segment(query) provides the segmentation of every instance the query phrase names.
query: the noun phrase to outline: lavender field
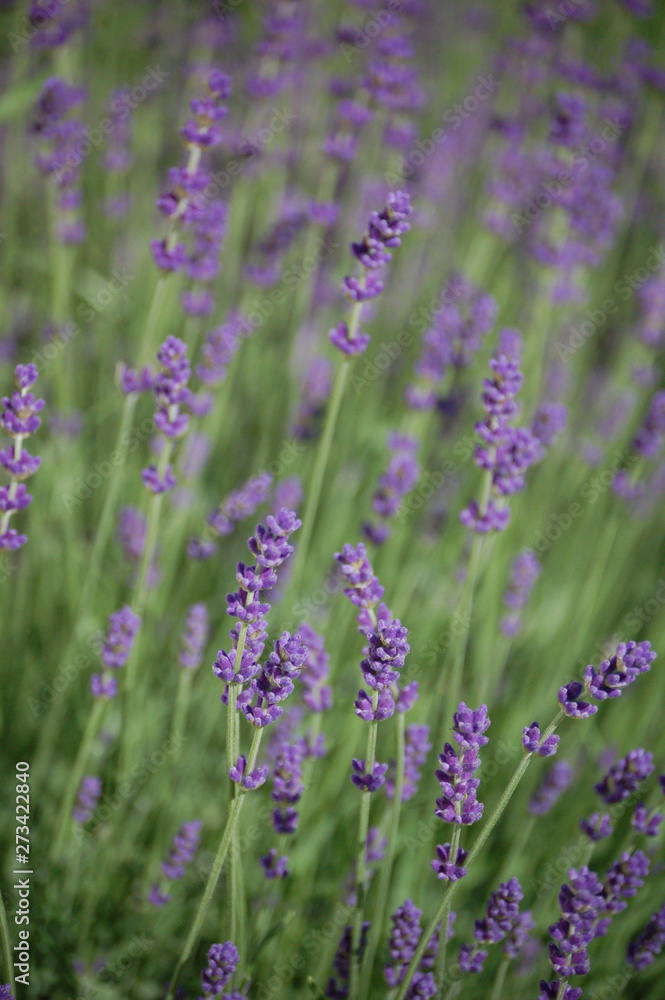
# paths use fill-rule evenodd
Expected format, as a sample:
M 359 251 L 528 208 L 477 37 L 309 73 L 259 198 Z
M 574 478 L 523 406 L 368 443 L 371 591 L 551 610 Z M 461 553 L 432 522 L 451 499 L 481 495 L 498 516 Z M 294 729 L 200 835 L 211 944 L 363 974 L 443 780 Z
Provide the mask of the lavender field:
M 665 6 L 656 0 L 538 0 L 455 3 L 436 0 L 5 0 L 0 3 L 0 947 L 0 1000 L 580 1000 L 663 1000 L 665 968 L 665 683 L 660 665 L 665 643 Z

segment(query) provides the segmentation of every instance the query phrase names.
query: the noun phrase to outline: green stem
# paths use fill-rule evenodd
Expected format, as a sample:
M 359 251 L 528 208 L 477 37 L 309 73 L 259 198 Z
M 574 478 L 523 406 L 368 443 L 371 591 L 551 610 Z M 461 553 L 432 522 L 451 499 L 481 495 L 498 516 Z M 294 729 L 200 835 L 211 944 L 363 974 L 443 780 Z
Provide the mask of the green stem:
M 506 957 L 501 963 L 497 972 L 490 1000 L 501 1000 L 501 996 L 510 962 Z
M 451 906 L 451 897 L 449 896 L 444 902 L 439 933 L 439 943 L 436 961 L 435 978 L 439 986 L 438 997 L 442 996 L 444 983 L 446 959 L 448 936 L 448 928 Z M 461 836 L 461 824 L 456 824 L 452 832 L 450 856 L 454 863 L 458 853 Z
M 227 855 L 246 795 L 242 792 L 233 799 L 224 830 L 202 898 L 197 910 L 193 923 L 171 980 L 166 1000 L 172 1000 L 182 971 L 192 952 L 199 938 L 204 921 Z M 252 771 L 257 760 L 263 729 L 255 729 L 247 767 Z
M 306 563 L 311 538 L 319 504 L 320 496 L 345 387 L 350 365 L 349 359 L 345 358 L 338 367 L 322 435 L 319 443 L 312 475 L 307 493 L 307 502 L 304 510 L 302 528 L 296 552 L 291 585 L 288 590 L 297 597 Z
M 4 900 L 0 891 L 0 936 L 2 947 L 3 958 L 5 963 L 7 979 L 11 988 L 12 995 L 15 995 L 15 987 L 12 956 L 12 948 Z
M 92 747 L 100 727 L 106 708 L 107 702 L 106 698 L 97 698 L 88 717 L 88 721 L 62 800 L 58 818 L 57 829 L 52 855 L 54 860 L 60 857 L 64 848 L 71 822 L 71 815 L 76 794 L 79 788 Z
M 405 713 L 399 712 L 397 716 L 395 785 L 386 852 L 378 888 L 375 909 L 375 917 L 371 924 L 366 952 L 361 967 L 360 997 L 369 997 L 372 973 L 376 954 L 387 912 L 387 904 L 401 812 L 404 777 L 405 747 Z
M 177 735 L 184 732 L 188 713 L 191 695 L 191 689 L 193 677 L 193 671 L 187 668 L 182 668 L 179 680 L 173 717 L 171 732 Z
M 565 997 L 567 986 L 568 981 L 564 977 L 560 982 L 556 1000 L 561 1000 Z
M 350 985 L 349 995 L 354 1000 L 358 994 L 360 966 L 360 950 L 366 891 L 367 871 L 366 863 L 371 793 L 364 790 L 361 794 L 360 816 L 357 845 L 356 878 L 356 896 L 352 924 L 352 939 Z M 369 726 L 365 764 L 366 773 L 372 775 L 375 760 L 378 724 L 375 720 Z M 378 702 L 378 691 L 373 691 L 372 700 L 373 713 L 376 713 Z
M 526 754 L 516 769 L 493 812 L 476 840 L 464 865 L 468 872 L 502 815 L 515 791 L 527 770 L 534 754 Z M 447 884 L 443 897 L 429 925 L 421 937 L 413 957 L 395 1000 L 404 1000 L 424 954 L 428 943 L 442 919 L 445 911 L 449 910 L 460 880 Z M 555 730 L 566 714 L 561 710 L 541 737 L 541 742 L 547 739 Z

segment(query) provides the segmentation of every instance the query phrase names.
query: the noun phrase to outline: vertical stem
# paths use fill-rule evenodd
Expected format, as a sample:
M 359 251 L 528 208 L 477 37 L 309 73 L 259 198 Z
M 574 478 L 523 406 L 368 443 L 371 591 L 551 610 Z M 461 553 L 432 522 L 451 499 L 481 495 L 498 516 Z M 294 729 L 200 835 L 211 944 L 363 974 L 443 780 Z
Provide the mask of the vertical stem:
M 62 800 L 56 829 L 57 831 L 51 856 L 56 859 L 62 854 L 70 825 L 74 800 L 84 774 L 86 765 L 95 739 L 101 725 L 107 702 L 106 698 L 97 698 L 88 717 L 88 721 Z
M 191 694 L 191 688 L 193 676 L 193 671 L 187 668 L 181 668 L 181 672 L 179 680 L 171 730 L 176 736 L 185 730 L 186 723 Z
M 357 845 L 356 876 L 356 896 L 352 924 L 352 935 L 350 989 L 349 994 L 352 1000 L 356 1000 L 358 992 L 360 965 L 360 951 L 366 891 L 367 869 L 366 861 L 371 795 L 370 791 L 363 791 L 361 795 L 360 816 Z M 372 720 L 369 725 L 365 766 L 366 773 L 372 775 L 375 759 L 378 723 Z M 372 702 L 374 714 L 378 703 L 378 691 L 373 691 Z
M 167 995 L 166 1000 L 173 1000 L 176 987 L 181 973 L 197 942 L 230 845 L 237 822 L 247 793 L 242 792 L 233 799 L 230 811 L 205 889 L 191 928 L 173 975 Z M 248 762 L 248 769 L 253 769 L 257 758 L 263 731 L 262 729 L 255 729 Z
M 340 409 L 350 364 L 348 359 L 344 358 L 337 370 L 325 422 L 324 430 L 318 446 L 315 462 L 307 493 L 307 501 L 303 516 L 303 523 L 295 559 L 289 591 L 297 597 L 306 563 L 311 538 L 318 508 L 322 486 Z
M 510 962 L 509 958 L 504 958 L 498 969 L 491 995 L 490 1000 L 501 1000 L 501 996 Z
M 448 937 L 448 926 L 451 907 L 450 895 L 444 902 L 439 935 L 439 943 L 436 961 L 435 978 L 439 986 L 438 996 L 441 997 L 443 993 Z M 452 832 L 450 857 L 453 863 L 456 862 L 461 836 L 461 824 L 456 824 Z
M 429 925 L 423 933 L 399 990 L 394 1000 L 404 1000 L 430 940 L 443 916 L 445 910 L 450 908 L 453 897 L 460 883 L 459 880 L 447 884 L 441 901 Z M 478 836 L 467 858 L 465 867 L 469 870 L 501 817 L 527 769 L 534 754 L 525 754 L 510 780 L 497 805 Z M 561 710 L 541 737 L 541 743 L 553 733 L 566 714 Z
M 373 967 L 383 926 L 385 922 L 392 869 L 396 848 L 401 811 L 404 780 L 405 738 L 405 713 L 401 712 L 397 714 L 395 788 L 388 833 L 388 841 L 377 893 L 375 909 L 375 916 L 370 929 L 366 953 L 361 964 L 360 997 L 369 996 Z
M 3 958 L 6 966 L 7 979 L 11 988 L 12 996 L 15 992 L 15 987 L 12 956 L 12 949 L 4 900 L 0 891 L 0 936 L 2 947 Z

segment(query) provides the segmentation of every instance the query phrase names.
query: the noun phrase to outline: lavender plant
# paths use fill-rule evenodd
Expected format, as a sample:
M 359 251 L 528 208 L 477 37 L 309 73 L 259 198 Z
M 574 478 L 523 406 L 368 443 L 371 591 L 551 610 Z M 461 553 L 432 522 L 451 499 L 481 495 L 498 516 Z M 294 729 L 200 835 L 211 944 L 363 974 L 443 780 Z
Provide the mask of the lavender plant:
M 582 1000 L 609 996 L 661 1000 L 665 930 L 662 884 L 665 772 L 660 659 L 665 639 L 662 500 L 665 477 L 663 139 L 665 9 L 646 0 L 453 4 L 356 0 L 223 0 L 200 4 L 9 0 L 1 4 L 0 281 L 0 431 L 0 733 L 6 770 L 0 818 L 0 999 L 203 1000 L 427 1000 Z

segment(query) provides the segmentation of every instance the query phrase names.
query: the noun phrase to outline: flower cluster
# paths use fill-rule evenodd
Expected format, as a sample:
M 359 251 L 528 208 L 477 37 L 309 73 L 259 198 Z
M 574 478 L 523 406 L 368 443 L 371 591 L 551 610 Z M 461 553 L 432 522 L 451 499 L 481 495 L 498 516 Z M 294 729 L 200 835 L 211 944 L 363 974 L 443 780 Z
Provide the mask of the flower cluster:
M 549 929 L 552 940 L 549 945 L 549 958 L 555 973 L 565 978 L 574 975 L 587 975 L 590 969 L 588 947 L 593 940 L 606 934 L 613 916 L 626 909 L 628 899 L 632 898 L 643 884 L 649 870 L 649 861 L 642 851 L 637 850 L 632 853 L 626 852 L 608 868 L 604 883 L 586 866 L 568 871 L 568 882 L 562 885 L 559 895 L 560 918 Z
M 256 565 L 237 564 L 236 579 L 240 589 L 227 596 L 227 613 L 239 620 L 230 634 L 235 646 L 229 653 L 221 649 L 213 667 L 214 673 L 227 685 L 232 683 L 239 686 L 238 705 L 245 716 L 254 726 L 263 727 L 277 720 L 284 711 L 280 703 L 293 691 L 293 683 L 307 657 L 307 651 L 298 634 L 292 637 L 285 631 L 274 643 L 273 649 L 262 667 L 259 662 L 267 634 L 266 615 L 271 607 L 259 600 L 259 593 L 272 589 L 277 581 L 276 571 L 295 550 L 287 539 L 302 524 L 293 512 L 282 507 L 275 516 L 267 516 L 265 524 L 257 525 L 256 534 L 249 539 L 248 547 L 257 560 Z
M 476 447 L 475 462 L 486 474 L 488 486 L 485 497 L 479 502 L 474 500 L 460 514 L 462 522 L 477 533 L 482 534 L 505 529 L 510 521 L 510 509 L 502 502 L 504 498 L 524 489 L 526 470 L 542 457 L 542 445 L 527 427 L 513 425 L 511 421 L 519 411 L 516 399 L 523 378 L 516 355 L 518 335 L 512 336 L 513 331 L 503 331 L 502 341 L 511 354 L 501 353 L 490 361 L 493 377 L 484 381 L 483 404 L 485 419 L 474 426 L 483 443 Z
M 416 794 L 421 776 L 421 769 L 433 745 L 429 741 L 429 725 L 409 724 L 405 730 L 404 763 L 404 775 L 402 793 L 402 801 L 408 801 Z M 390 775 L 386 780 L 386 795 L 391 799 L 395 793 L 395 785 L 394 776 Z
M 359 265 L 359 275 L 345 277 L 342 288 L 350 302 L 356 305 L 377 297 L 384 290 L 384 282 L 379 276 L 380 269 L 393 258 L 391 250 L 401 244 L 401 237 L 411 228 L 407 220 L 412 210 L 408 194 L 400 191 L 388 193 L 385 208 L 380 212 L 371 214 L 367 230 L 360 241 L 351 244 L 351 250 Z M 341 322 L 330 333 L 330 341 L 346 356 L 354 356 L 365 351 L 369 343 L 369 337 L 356 328 L 357 324 Z
M 449 743 L 445 743 L 444 752 L 439 755 L 440 768 L 435 772 L 443 794 L 436 801 L 435 814 L 445 822 L 460 825 L 470 825 L 482 818 L 483 804 L 478 802 L 476 793 L 480 783 L 479 779 L 473 776 L 480 765 L 479 748 L 488 743 L 488 738 L 484 735 L 490 724 L 486 706 L 482 705 L 476 710 L 469 709 L 462 701 L 453 717 L 453 737 L 458 746 L 457 750 Z M 451 856 L 453 849 L 451 844 L 436 847 L 437 858 L 432 861 L 432 866 L 439 879 L 454 881 L 464 876 L 467 872 L 463 864 L 468 854 L 459 847 L 455 856 Z
M 144 484 L 149 491 L 155 494 L 164 493 L 173 488 L 177 481 L 169 463 L 169 459 L 174 442 L 186 433 L 189 423 L 188 415 L 182 412 L 181 407 L 189 402 L 190 392 L 187 386 L 191 372 L 190 366 L 186 355 L 187 348 L 184 342 L 173 336 L 169 336 L 159 349 L 157 356 L 159 369 L 153 381 L 153 385 L 157 406 L 155 422 L 158 431 L 162 437 L 160 461 L 159 467 L 152 465 L 143 470 L 142 476 Z
M 91 679 L 91 690 L 94 697 L 111 699 L 117 696 L 118 688 L 118 682 L 115 673 L 127 663 L 137 634 L 142 621 L 127 604 L 118 611 L 110 615 L 107 633 L 103 644 L 101 656 L 104 667 L 102 674 L 95 674 Z
M 663 905 L 650 919 L 643 929 L 630 941 L 627 951 L 627 961 L 629 965 L 639 971 L 650 966 L 665 946 L 665 905 Z
M 90 821 L 93 815 L 102 791 L 102 782 L 100 778 L 96 776 L 83 776 L 78 792 L 77 801 L 72 814 L 75 822 L 82 825 Z
M 385 980 L 391 989 L 399 986 L 403 980 L 409 965 L 415 953 L 421 934 L 421 920 L 422 912 L 408 899 L 392 915 L 392 928 L 389 943 L 390 963 L 384 967 Z M 428 1000 L 436 995 L 436 983 L 431 971 L 438 951 L 439 937 L 438 932 L 433 935 L 409 989 L 409 1000 Z M 452 923 L 456 915 L 451 913 L 448 937 L 452 936 Z
M 553 764 L 536 790 L 529 803 L 528 810 L 531 814 L 541 816 L 547 814 L 554 806 L 560 797 L 572 782 L 574 774 L 572 766 L 564 759 Z
M 374 511 L 381 519 L 381 523 L 369 523 L 364 525 L 363 530 L 367 538 L 375 544 L 380 545 L 390 536 L 390 528 L 387 522 L 398 514 L 404 497 L 412 490 L 418 481 L 420 470 L 417 458 L 419 443 L 418 439 L 398 433 L 391 433 L 388 438 L 388 446 L 391 456 L 387 469 L 379 478 L 378 487 L 373 496 L 372 506 Z
M 196 670 L 201 664 L 209 630 L 208 612 L 205 604 L 199 603 L 189 607 L 182 638 L 182 646 L 180 654 L 180 665 L 187 670 Z
M 350 925 L 346 925 L 343 930 L 333 963 L 336 975 L 330 978 L 325 993 L 330 1000 L 347 1000 L 349 993 L 349 987 L 351 967 L 352 929 Z M 359 947 L 359 955 L 361 959 L 366 947 L 367 932 L 369 928 L 369 922 L 363 921 L 361 936 Z
M 213 997 L 220 997 L 220 1000 L 233 1000 L 239 995 L 235 991 L 231 994 L 224 993 L 224 989 L 234 974 L 240 958 L 238 950 L 230 940 L 221 944 L 213 944 L 207 952 L 207 965 L 201 976 L 204 996 L 203 1000 L 209 1000 Z
M 439 295 L 439 302 L 432 319 L 432 324 L 424 335 L 422 353 L 414 368 L 419 380 L 407 387 L 406 398 L 409 407 L 418 410 L 431 410 L 443 404 L 446 387 L 450 388 L 455 375 L 470 365 L 483 344 L 496 319 L 498 308 L 494 298 L 477 287 L 462 275 L 455 273 L 449 278 Z
M 501 883 L 496 891 L 492 892 L 487 903 L 485 918 L 475 920 L 474 931 L 475 941 L 473 945 L 462 944 L 459 953 L 459 965 L 463 972 L 477 973 L 481 971 L 488 953 L 481 945 L 497 944 L 507 939 L 503 949 L 510 959 L 518 956 L 526 941 L 529 930 L 535 926 L 530 911 L 520 912 L 519 905 L 523 898 L 523 894 L 519 881 L 514 877 L 507 882 Z
M 81 215 L 82 195 L 80 179 L 80 170 L 86 145 L 90 147 L 82 120 L 70 115 L 71 111 L 85 100 L 85 91 L 71 85 L 59 77 L 51 77 L 44 82 L 37 103 L 37 112 L 33 127 L 34 134 L 44 141 L 44 148 L 36 157 L 36 165 L 44 175 L 52 179 L 56 191 L 57 205 L 56 239 L 65 244 L 80 244 L 86 239 L 86 229 Z
M 620 696 L 624 689 L 642 674 L 649 671 L 656 654 L 648 641 L 640 642 L 620 642 L 613 656 L 602 661 L 598 668 L 588 665 L 584 675 L 584 682 L 573 681 L 560 688 L 558 700 L 566 715 L 572 718 L 587 718 L 597 712 L 597 706 L 585 699 L 589 695 L 599 702 Z
M 44 401 L 36 398 L 30 390 L 37 380 L 38 372 L 34 364 L 16 366 L 15 372 L 16 389 L 11 395 L 2 399 L 3 412 L 0 416 L 0 426 L 13 440 L 13 445 L 0 451 L 0 463 L 10 478 L 9 485 L 0 487 L 0 550 L 16 550 L 26 543 L 28 537 L 9 527 L 11 517 L 18 511 L 26 508 L 31 502 L 32 498 L 23 482 L 38 469 L 41 459 L 30 454 L 23 446 L 24 440 L 39 428 L 41 420 L 37 415 L 44 406 Z
M 188 546 L 188 554 L 190 558 L 204 560 L 210 558 L 216 550 L 215 538 L 228 536 L 232 533 L 236 524 L 255 513 L 257 509 L 267 499 L 273 478 L 267 472 L 248 479 L 245 484 L 233 491 L 215 508 L 209 514 L 207 520 L 205 538 L 191 537 Z
M 307 655 L 301 669 L 300 680 L 305 689 L 303 700 L 307 708 L 313 712 L 321 712 L 329 710 L 332 706 L 332 689 L 327 682 L 329 676 L 330 664 L 329 656 L 326 651 L 323 637 L 316 632 L 309 623 L 303 622 L 299 627 L 298 632 L 307 651 Z
M 521 628 L 521 611 L 528 602 L 531 592 L 541 571 L 540 563 L 534 553 L 530 550 L 526 550 L 516 557 L 512 565 L 509 585 L 503 597 L 503 603 L 510 609 L 510 613 L 504 617 L 501 623 L 502 632 L 511 639 L 518 634 Z
M 164 878 L 170 881 L 175 881 L 183 878 L 187 867 L 194 859 L 199 846 L 202 821 L 196 820 L 184 823 L 174 839 L 169 856 L 161 865 Z M 160 907 L 166 905 L 172 897 L 165 891 L 163 886 L 158 883 L 152 887 L 149 896 L 149 901 L 153 906 Z
M 187 165 L 183 168 L 172 168 L 169 172 L 169 186 L 156 201 L 158 209 L 171 223 L 171 231 L 166 239 L 150 241 L 156 264 L 163 273 L 182 271 L 195 282 L 202 283 L 202 289 L 198 291 L 190 290 L 183 295 L 182 306 L 186 313 L 205 316 L 213 311 L 214 302 L 210 288 L 218 272 L 220 250 L 226 231 L 227 208 L 224 202 L 214 197 L 217 187 L 211 174 L 200 166 L 202 153 L 218 145 L 222 139 L 220 123 L 227 114 L 227 108 L 222 102 L 231 95 L 230 77 L 214 68 L 208 75 L 206 96 L 192 99 L 190 105 L 192 116 L 181 130 L 181 136 L 189 152 Z M 183 228 L 190 234 L 190 247 L 177 239 Z

